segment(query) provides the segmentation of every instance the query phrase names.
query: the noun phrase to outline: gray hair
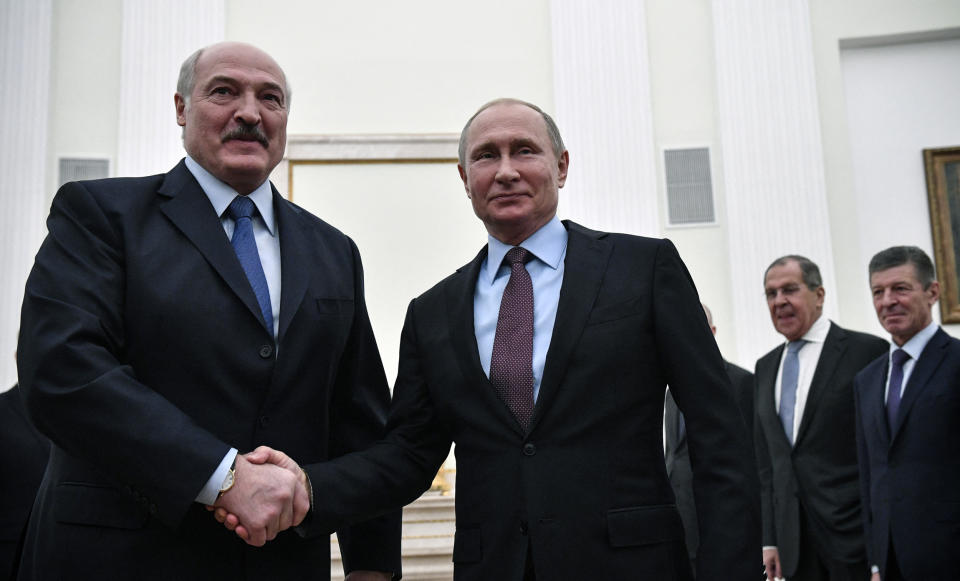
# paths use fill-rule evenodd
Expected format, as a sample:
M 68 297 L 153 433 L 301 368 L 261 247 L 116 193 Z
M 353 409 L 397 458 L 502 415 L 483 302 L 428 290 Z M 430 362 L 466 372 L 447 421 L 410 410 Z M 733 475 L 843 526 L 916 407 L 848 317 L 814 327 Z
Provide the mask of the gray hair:
M 202 47 L 194 52 L 182 63 L 177 82 L 176 91 L 184 100 L 186 108 L 190 106 L 190 99 L 196 82 L 195 71 L 197 63 L 202 54 L 207 47 Z M 281 69 L 284 81 L 284 98 L 286 109 L 289 111 L 292 100 L 292 91 L 285 72 Z
M 915 246 L 894 246 L 881 251 L 872 257 L 868 267 L 868 275 L 872 277 L 874 273 L 906 264 L 912 264 L 915 269 L 917 279 L 926 291 L 935 279 L 935 271 L 933 263 L 927 254 L 921 249 Z
M 802 280 L 809 290 L 814 291 L 822 286 L 822 278 L 818 266 L 808 258 L 798 255 L 787 255 L 774 260 L 767 268 L 764 273 L 764 282 L 766 279 L 767 275 L 772 268 L 776 266 L 783 266 L 792 261 L 797 263 L 801 270 L 802 276 Z
M 513 104 L 525 106 L 535 111 L 541 115 L 545 122 L 548 136 L 550 140 L 555 155 L 558 159 L 566 149 L 564 144 L 558 127 L 550 115 L 534 104 L 521 100 L 513 98 L 500 98 L 488 102 L 479 108 L 469 119 L 462 130 L 460 136 L 458 150 L 458 161 L 461 166 L 465 168 L 465 163 L 467 139 L 467 135 L 472 123 L 477 116 L 484 111 L 494 106 L 508 104 Z

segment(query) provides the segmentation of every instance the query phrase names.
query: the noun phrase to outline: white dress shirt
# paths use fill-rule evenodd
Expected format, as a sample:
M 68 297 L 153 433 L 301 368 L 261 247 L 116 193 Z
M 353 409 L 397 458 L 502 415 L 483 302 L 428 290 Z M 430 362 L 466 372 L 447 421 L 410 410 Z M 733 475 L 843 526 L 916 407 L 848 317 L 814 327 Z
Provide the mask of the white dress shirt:
M 796 438 L 803 416 L 812 381 L 824 343 L 830 328 L 830 321 L 826 317 L 820 316 L 802 338 L 806 342 L 798 352 L 798 373 L 796 399 L 791 440 L 796 444 Z M 779 410 L 780 402 L 783 365 L 787 353 L 787 349 L 785 344 L 777 374 L 775 386 L 775 401 L 776 409 Z

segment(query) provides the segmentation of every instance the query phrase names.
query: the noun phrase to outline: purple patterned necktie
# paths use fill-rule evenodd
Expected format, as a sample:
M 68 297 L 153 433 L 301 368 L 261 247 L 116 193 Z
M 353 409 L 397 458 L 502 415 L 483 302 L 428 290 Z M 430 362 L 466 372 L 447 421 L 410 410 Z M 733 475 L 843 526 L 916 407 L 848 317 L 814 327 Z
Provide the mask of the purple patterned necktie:
M 903 366 L 910 356 L 907 352 L 901 349 L 896 349 L 891 356 L 891 361 L 890 378 L 887 401 L 887 407 L 888 425 L 892 431 L 894 427 L 902 397 L 901 388 L 903 377 Z
M 497 394 L 508 406 L 525 431 L 528 427 L 533 411 L 533 376 L 532 365 L 534 308 L 532 282 L 524 264 L 534 257 L 524 248 L 515 247 L 507 252 L 505 259 L 511 265 L 511 275 L 502 297 L 493 348 L 490 369 L 490 380 L 494 386 Z

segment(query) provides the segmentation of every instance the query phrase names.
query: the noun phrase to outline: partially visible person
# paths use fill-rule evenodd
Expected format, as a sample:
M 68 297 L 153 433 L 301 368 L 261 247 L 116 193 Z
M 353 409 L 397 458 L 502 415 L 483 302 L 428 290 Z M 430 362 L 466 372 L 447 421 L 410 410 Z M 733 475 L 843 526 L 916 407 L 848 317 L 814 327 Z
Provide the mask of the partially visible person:
M 764 273 L 764 289 L 772 322 L 785 341 L 756 362 L 755 439 L 761 486 L 764 561 L 768 578 L 784 577 L 790 581 L 862 581 L 869 576 L 861 520 L 854 418 L 853 376 L 887 349 L 887 342 L 875 336 L 844 329 L 822 316 L 825 292 L 818 266 L 807 258 L 793 254 L 774 260 Z
M 669 383 L 687 420 L 700 534 L 697 574 L 701 581 L 753 578 L 760 556 L 757 473 L 749 440 L 716 344 L 703 316 L 693 282 L 674 246 L 666 240 L 595 231 L 557 217 L 559 189 L 565 184 L 570 159 L 554 121 L 537 106 L 509 98 L 484 104 L 462 131 L 459 172 L 474 212 L 487 229 L 488 239 L 474 259 L 410 303 L 402 334 L 399 367 L 386 440 L 367 450 L 306 468 L 317 494 L 309 526 L 328 530 L 362 516 L 409 503 L 427 488 L 454 442 L 458 471 L 453 575 L 457 581 L 534 581 L 613 579 L 691 579 L 681 522 L 663 463 L 662 423 L 665 387 Z M 259 460 L 282 461 L 282 454 L 265 451 Z M 225 525 L 237 527 L 237 519 L 226 514 Z
M 693 570 L 696 571 L 696 556 L 699 545 L 699 535 L 693 487 L 693 474 L 687 442 L 686 422 L 668 388 L 665 400 L 664 424 L 665 428 L 665 460 L 667 472 L 676 498 L 677 508 L 684 526 L 687 549 Z M 732 385 L 739 410 L 745 421 L 748 435 L 752 443 L 753 418 L 754 378 L 752 373 L 724 359 L 724 367 Z M 712 319 L 712 313 L 706 305 L 701 303 L 709 326 L 715 337 L 717 330 Z
M 66 183 L 55 197 L 47 223 L 48 232 L 26 284 L 18 356 L 19 380 L 32 421 L 54 444 L 28 529 L 20 572 L 23 580 L 77 578 L 104 580 L 329 579 L 329 536 L 286 530 L 310 515 L 310 486 L 300 466 L 360 450 L 382 437 L 390 395 L 365 305 L 362 265 L 357 247 L 346 235 L 283 198 L 268 178 L 284 155 L 290 96 L 286 75 L 273 58 L 250 44 L 226 42 L 199 49 L 183 63 L 174 99 L 176 122 L 182 127 L 186 158 L 164 175 Z M 347 577 L 387 579 L 400 571 L 399 510 L 374 521 L 346 525 L 337 531 Z M 248 546 L 217 523 L 204 506 L 224 507 L 243 518 L 251 533 Z M 243 453 L 265 444 L 285 451 L 296 461 L 284 467 L 249 463 Z
M 857 433 L 864 526 L 873 581 L 920 581 L 958 578 L 957 561 L 960 551 L 960 340 L 949 336 L 933 321 L 932 308 L 941 295 L 931 260 L 921 249 L 911 246 L 895 246 L 877 253 L 869 263 L 869 281 L 877 317 L 893 341 L 888 350 L 856 376 Z
M 19 558 L 22 540 L 30 512 L 47 464 L 51 444 L 34 427 L 28 418 L 21 399 L 19 385 L 14 385 L 11 389 L 0 394 L 0 580 L 10 579 Z

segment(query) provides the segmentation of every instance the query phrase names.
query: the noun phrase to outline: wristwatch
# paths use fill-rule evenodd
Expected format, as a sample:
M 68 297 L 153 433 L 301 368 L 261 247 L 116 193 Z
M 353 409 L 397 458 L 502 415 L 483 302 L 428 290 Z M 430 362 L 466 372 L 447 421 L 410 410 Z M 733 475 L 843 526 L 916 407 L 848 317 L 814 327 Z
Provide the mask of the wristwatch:
M 231 489 L 235 483 L 235 474 L 236 458 L 235 458 L 229 469 L 219 489 L 218 498 L 222 497 L 225 493 Z

